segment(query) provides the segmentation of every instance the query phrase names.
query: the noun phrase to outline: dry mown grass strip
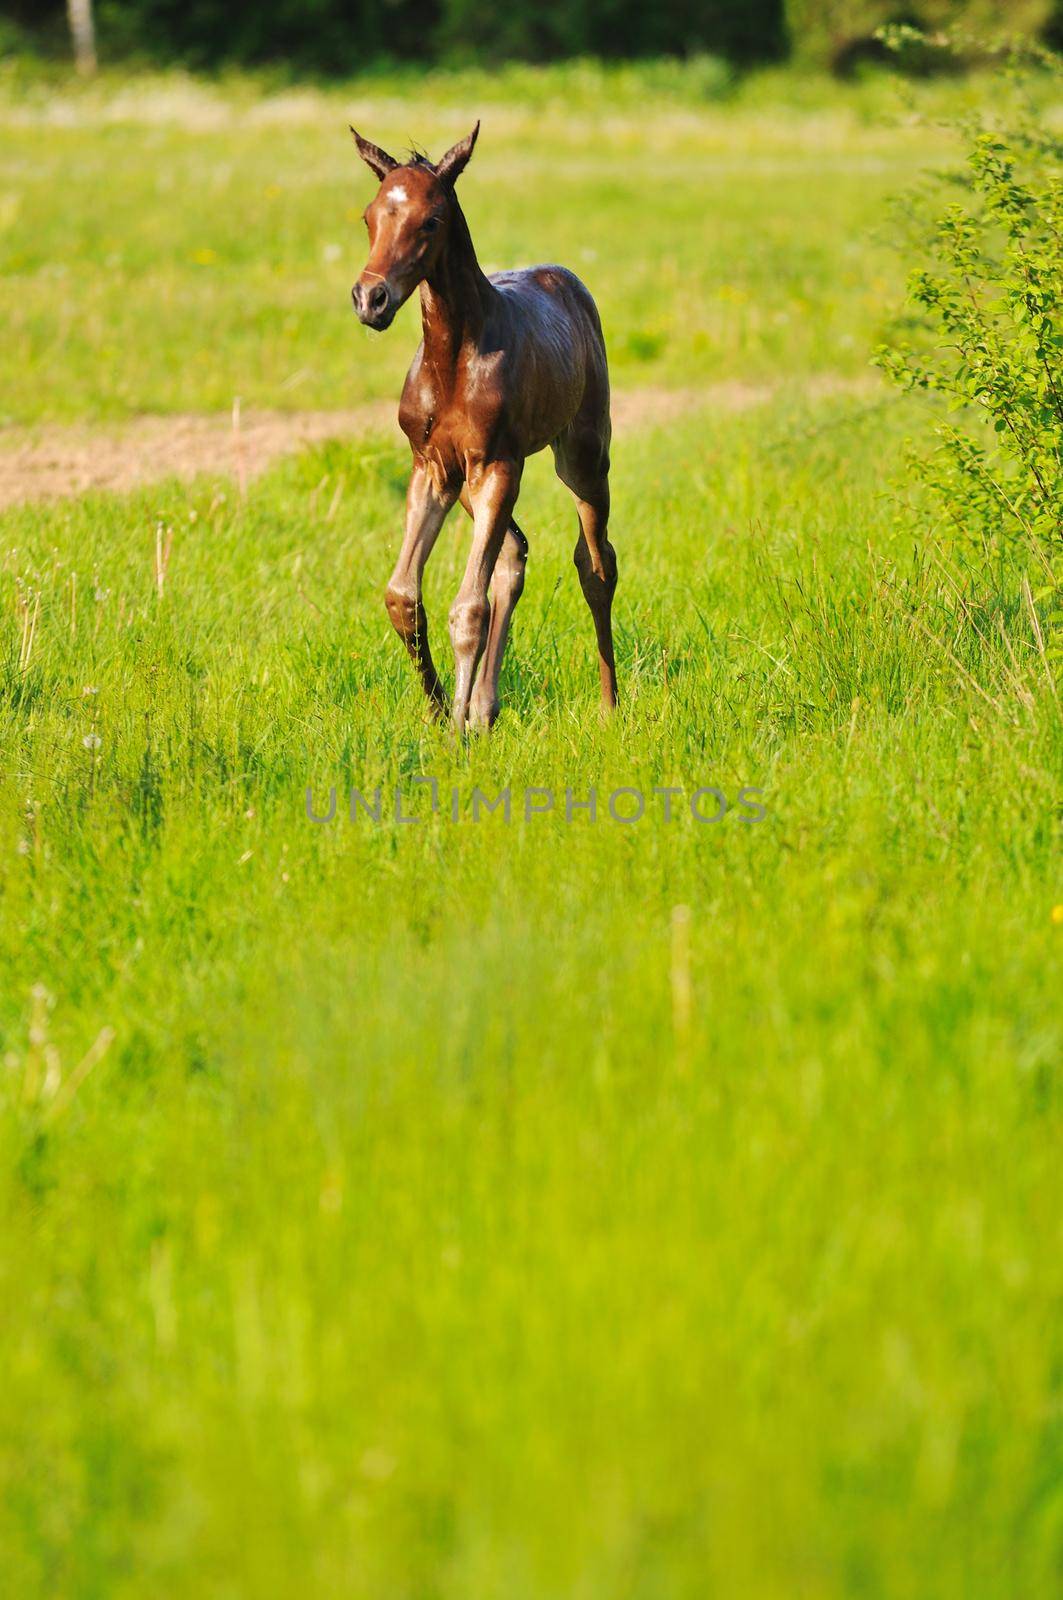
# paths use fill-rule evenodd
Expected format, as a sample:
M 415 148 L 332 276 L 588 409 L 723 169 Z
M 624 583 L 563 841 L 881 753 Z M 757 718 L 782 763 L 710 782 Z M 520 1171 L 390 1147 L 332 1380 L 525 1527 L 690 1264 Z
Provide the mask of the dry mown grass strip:
M 169 477 L 190 478 L 199 475 L 256 476 L 280 456 L 324 440 L 397 430 L 395 400 L 378 400 L 347 410 L 244 412 L 237 431 L 229 415 L 205 414 L 142 417 L 107 429 L 80 425 L 0 430 L 0 507 L 100 490 L 123 492 Z M 638 389 L 613 395 L 613 420 L 619 434 L 638 426 L 662 424 L 691 409 L 737 412 L 765 404 L 778 392 L 776 386 L 729 382 L 693 390 Z M 809 381 L 802 391 L 810 401 L 832 394 L 862 394 L 874 390 L 876 379 L 846 379 L 825 375 Z

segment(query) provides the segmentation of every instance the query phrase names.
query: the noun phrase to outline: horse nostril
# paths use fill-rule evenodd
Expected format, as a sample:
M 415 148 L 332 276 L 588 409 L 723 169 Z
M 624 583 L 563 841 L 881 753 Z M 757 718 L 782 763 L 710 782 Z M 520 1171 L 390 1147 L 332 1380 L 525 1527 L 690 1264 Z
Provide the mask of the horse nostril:
M 383 311 L 388 303 L 388 291 L 385 285 L 379 283 L 370 293 L 368 299 L 369 310 L 375 314 Z
M 351 292 L 353 305 L 356 312 L 361 312 L 361 290 L 360 286 L 357 282 L 352 288 Z

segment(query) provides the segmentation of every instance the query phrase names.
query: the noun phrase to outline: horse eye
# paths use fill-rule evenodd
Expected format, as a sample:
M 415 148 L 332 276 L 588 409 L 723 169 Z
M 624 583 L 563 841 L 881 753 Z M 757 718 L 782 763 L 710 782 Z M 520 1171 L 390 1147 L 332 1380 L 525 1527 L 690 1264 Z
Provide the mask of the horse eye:
M 436 231 L 439 226 L 439 219 L 435 217 L 429 217 L 423 225 L 423 231 L 427 233 L 432 233 Z

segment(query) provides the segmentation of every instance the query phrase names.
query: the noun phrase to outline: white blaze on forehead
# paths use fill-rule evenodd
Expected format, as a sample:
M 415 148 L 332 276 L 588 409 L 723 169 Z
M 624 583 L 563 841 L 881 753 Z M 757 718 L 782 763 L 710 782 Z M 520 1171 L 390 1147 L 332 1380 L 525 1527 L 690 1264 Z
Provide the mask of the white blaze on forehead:
M 388 199 L 400 203 L 404 203 L 408 200 L 408 196 L 404 187 L 400 184 L 392 187 L 388 192 Z

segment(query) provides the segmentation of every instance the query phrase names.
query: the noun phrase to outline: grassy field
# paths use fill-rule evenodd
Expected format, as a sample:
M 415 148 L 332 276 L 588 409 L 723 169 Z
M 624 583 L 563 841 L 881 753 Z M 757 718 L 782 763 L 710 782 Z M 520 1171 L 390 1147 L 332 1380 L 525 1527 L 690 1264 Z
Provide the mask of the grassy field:
M 347 309 L 369 180 L 349 148 L 349 119 L 383 143 L 450 141 L 480 112 L 484 131 L 462 191 L 485 264 L 560 258 L 599 296 L 618 387 L 770 382 L 775 397 L 742 412 L 695 401 L 672 426 L 628 429 L 613 470 L 622 714 L 600 723 L 589 621 L 570 566 L 576 519 L 544 460 L 529 468 L 520 506 L 533 549 L 494 735 L 458 749 L 430 725 L 380 600 L 400 529 L 407 457 L 392 435 L 338 441 L 286 460 L 247 487 L 205 480 L 19 507 L 0 514 L 0 1052 L 0 1572 L 11 1597 L 414 1600 L 793 1599 L 1028 1600 L 1058 1592 L 1063 1561 L 1060 719 L 1014 572 L 960 604 L 956 571 L 897 498 L 902 440 L 926 426 L 915 403 L 843 387 L 859 375 L 904 274 L 886 246 L 885 198 L 948 149 L 870 86 L 844 91 L 768 77 L 714 102 L 696 77 L 581 72 L 278 92 L 160 77 L 80 89 L 9 78 L 0 99 L 0 406 L 7 422 L 39 425 L 247 405 L 337 407 L 396 392 L 416 335 L 414 313 L 372 342 Z M 762 789 L 765 820 L 693 821 L 688 797 L 699 787 Z M 428 605 L 440 642 L 467 541 L 457 522 L 429 568 Z M 472 790 L 510 786 L 516 814 L 470 820 Z M 344 820 L 346 793 L 381 785 L 385 820 Z M 641 822 L 612 822 L 605 801 L 620 786 L 650 796 Z M 340 796 L 331 825 L 307 821 L 306 786 Z M 554 812 L 521 819 L 525 788 L 552 788 Z M 976 83 L 923 92 L 933 106 L 992 93 Z M 396 785 L 420 823 L 387 820 Z M 563 810 L 596 787 L 599 816 Z M 670 823 L 654 786 L 683 789 Z

